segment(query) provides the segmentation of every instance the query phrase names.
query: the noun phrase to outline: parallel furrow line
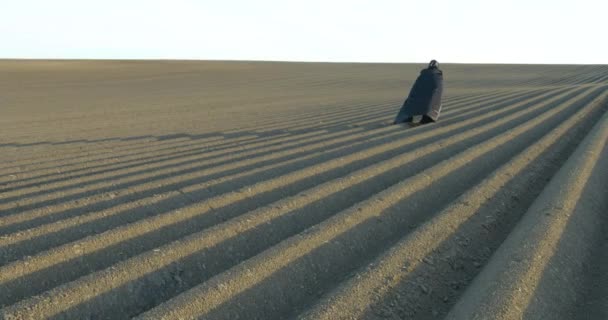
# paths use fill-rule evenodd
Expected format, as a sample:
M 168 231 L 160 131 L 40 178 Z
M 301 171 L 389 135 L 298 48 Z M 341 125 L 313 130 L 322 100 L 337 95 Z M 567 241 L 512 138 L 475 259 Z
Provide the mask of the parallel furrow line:
M 261 316 L 258 310 L 242 310 L 243 305 L 259 304 L 264 298 L 265 311 L 276 310 L 274 316 L 282 316 L 279 312 L 294 309 L 293 301 L 299 301 L 298 296 L 307 296 L 305 284 L 316 282 L 310 275 L 330 264 L 333 270 L 347 271 L 340 268 L 336 263 L 351 263 L 361 251 L 369 252 L 368 243 L 372 237 L 381 237 L 374 226 L 379 224 L 363 224 L 375 218 L 383 219 L 387 215 L 385 211 L 407 198 L 466 166 L 474 160 L 495 150 L 519 137 L 525 140 L 534 139 L 524 134 L 553 118 L 556 124 L 565 117 L 558 118 L 564 111 L 572 109 L 575 101 L 563 104 L 504 133 L 472 147 L 362 202 L 295 236 L 288 239 L 252 258 L 218 275 L 142 315 L 142 319 L 207 317 L 212 318 L 227 314 L 217 314 L 217 309 L 232 300 L 241 297 L 238 301 L 230 304 L 230 312 L 232 316 L 244 316 L 257 317 Z M 42 313 L 50 307 L 47 293 L 44 299 L 32 299 L 32 303 L 24 304 L 25 309 L 35 308 Z M 259 287 L 261 283 L 283 269 L 284 282 L 280 283 L 275 282 Z M 582 102 L 589 97 L 584 95 L 575 100 Z M 337 261 L 320 262 L 330 257 Z M 327 248 L 328 252 L 318 251 L 323 247 Z M 339 237 L 349 232 L 349 237 Z M 251 299 L 246 301 L 245 295 Z M 325 274 L 324 278 L 332 276 Z M 400 211 L 401 215 L 408 214 Z
M 605 102 L 608 95 L 604 93 L 567 120 L 490 175 L 480 183 L 468 191 L 426 223 L 415 230 L 372 263 L 355 277 L 342 284 L 310 310 L 300 317 L 304 319 L 324 319 L 359 318 L 369 311 L 377 296 L 383 295 L 421 266 L 432 253 L 448 240 L 454 241 L 454 235 L 458 233 L 460 228 L 488 202 L 500 193 L 505 193 L 504 187 L 519 175 L 533 176 L 534 172 L 529 168 L 544 152 L 558 144 L 567 144 L 571 141 L 563 142 L 565 136 L 586 117 L 596 111 L 601 102 Z M 510 188 L 525 187 L 519 184 Z
M 326 236 L 332 237 L 337 235 L 341 230 L 345 231 L 365 220 L 370 215 L 375 216 L 378 212 L 378 206 L 385 207 L 424 187 L 428 186 L 432 180 L 428 175 L 435 175 L 439 176 L 449 174 L 453 169 L 449 167 L 446 162 L 425 171 L 427 174 L 418 175 L 408 180 L 408 184 L 400 183 L 397 187 L 393 187 L 382 194 L 387 194 L 381 202 L 369 200 L 370 210 L 359 210 L 361 207 L 348 210 L 340 215 L 325 222 L 323 226 L 331 225 L 331 227 L 318 227 L 300 237 L 307 237 L 318 231 L 323 234 L 314 237 L 314 245 L 298 249 L 303 242 L 295 241 L 295 247 L 289 249 L 289 255 L 299 255 L 304 254 L 314 247 L 323 243 Z M 80 301 L 84 301 L 121 284 L 114 281 L 117 277 L 111 277 L 112 281 L 104 281 L 100 279 L 101 275 L 91 275 L 72 283 L 57 288 L 23 303 L 27 305 L 25 309 L 40 312 L 49 306 L 42 307 L 51 301 L 62 304 L 61 310 Z M 484 148 L 476 147 L 468 150 L 456 159 L 450 159 L 450 163 L 457 162 L 458 166 L 462 166 L 497 146 L 504 144 L 513 137 L 521 134 L 550 117 L 559 113 L 571 105 L 562 101 L 559 107 L 553 108 L 535 118 L 500 136 L 492 138 L 492 143 L 484 143 Z M 24 261 L 5 266 L 0 274 L 5 275 L 4 282 L 53 264 L 58 263 L 57 258 L 66 259 L 65 254 L 73 254 L 72 245 L 66 245 L 60 254 L 59 248 L 53 249 L 53 255 L 43 254 L 27 260 L 28 264 L 24 266 Z M 454 143 L 508 123 L 519 118 L 523 118 L 527 115 L 560 99 L 556 98 L 538 105 L 534 108 L 518 111 L 493 122 L 451 137 L 448 141 Z M 108 246 L 108 242 L 103 240 L 115 241 L 119 238 L 124 241 L 135 236 L 124 234 L 124 232 L 136 224 L 115 229 L 95 237 L 95 243 L 91 243 L 91 239 L 84 239 L 90 243 L 78 247 L 84 250 L 98 250 L 91 247 Z M 142 229 L 157 228 L 164 224 L 173 223 L 179 220 L 191 218 L 193 213 L 184 214 L 185 210 L 145 220 L 139 223 L 139 233 Z M 250 187 L 250 193 L 254 194 L 264 192 L 267 188 L 274 189 L 278 187 L 277 183 L 263 182 Z M 415 152 L 430 152 L 436 151 L 449 144 L 446 140 L 441 143 L 429 145 Z M 298 179 L 298 175 L 304 174 L 310 175 L 311 167 L 304 172 L 291 174 L 292 178 L 282 177 L 276 181 L 282 184 L 294 179 Z M 228 195 L 217 200 L 221 201 L 212 207 L 217 207 L 233 201 L 230 197 L 236 195 Z M 142 267 L 137 270 L 129 270 L 129 280 L 137 276 L 137 272 L 148 273 Z M 81 284 L 85 281 L 92 281 L 93 277 L 97 284 L 93 287 Z M 66 295 L 74 297 L 56 302 L 54 297 L 68 297 Z M 333 167 L 343 165 L 343 161 L 337 160 L 332 163 Z M 75 292 L 79 289 L 96 291 L 93 293 Z M 263 277 L 271 271 L 266 270 L 259 273 Z M 160 265 L 155 263 L 145 264 L 154 268 Z M 270 266 L 270 270 L 275 270 L 280 265 Z M 123 236 L 118 235 L 119 231 L 123 231 Z M 117 266 L 107 270 L 117 270 Z M 170 255 L 175 251 L 166 251 Z M 268 259 L 269 263 L 276 259 Z M 102 286 L 110 284 L 110 288 Z M 170 257 L 171 262 L 176 257 Z M 326 164 L 317 167 L 328 166 Z M 166 223 L 160 223 L 163 219 Z M 52 255 L 55 259 L 49 259 Z M 284 254 L 282 250 L 277 251 Z M 583 99 L 580 96 L 577 100 Z M 484 117 L 477 117 L 478 120 Z
M 477 103 L 464 108 L 451 108 L 444 112 L 443 117 L 447 116 L 455 112 L 462 112 L 472 108 L 478 107 L 480 105 Z M 26 181 L 30 181 L 34 179 L 39 179 L 33 177 L 28 179 L 21 179 L 18 181 L 11 184 L 10 188 L 5 188 L 5 191 L 9 191 L 9 190 L 19 186 Z M 48 174 L 48 176 L 53 176 L 60 175 L 62 180 L 66 179 L 70 173 L 77 172 L 73 170 L 69 171 L 65 171 L 65 169 L 62 169 L 61 173 Z M 138 153 L 133 155 L 129 155 L 129 157 L 132 157 L 137 160 L 147 160 L 141 157 L 142 153 Z M 102 167 L 106 167 L 102 164 L 94 166 L 86 166 L 81 170 L 89 170 L 95 168 Z M 169 148 L 173 156 L 177 156 L 180 149 L 176 148 Z M 121 155 L 119 154 L 114 154 L 108 159 L 115 159 Z M 353 122 L 346 119 L 342 119 L 343 122 L 351 123 Z M 260 141 L 271 140 L 270 138 L 268 139 L 259 139 L 256 144 Z M 123 164 L 129 162 L 121 161 L 115 164 Z M 59 167 L 53 167 L 49 170 L 57 170 Z M 527 96 L 527 95 L 522 96 L 518 94 L 513 96 L 519 96 L 523 98 Z M 367 120 L 370 122 L 375 122 L 378 120 Z M 247 139 L 244 143 L 245 143 L 251 139 Z M 82 163 L 81 165 L 86 165 L 86 163 Z M 512 98 L 510 95 L 508 99 Z M 45 177 L 44 175 L 39 178 Z M 504 101 L 510 101 L 509 99 Z M 156 158 L 159 155 L 155 155 Z M 508 97 L 503 97 L 506 99 Z M 35 180 L 38 182 L 40 180 Z M 98 159 L 98 161 L 102 159 Z
M 404 141 L 399 141 L 399 143 L 405 144 L 440 135 L 457 129 L 464 128 L 468 125 L 480 119 L 490 119 L 502 114 L 506 114 L 510 111 L 523 107 L 527 105 L 526 101 L 521 102 L 492 112 L 469 118 L 463 121 L 452 124 L 448 122 L 443 122 L 446 126 L 439 128 L 420 128 L 416 130 L 412 130 L 413 135 L 411 138 Z M 52 214 L 63 206 L 57 205 L 57 209 L 53 210 L 49 207 L 46 207 L 44 211 L 33 211 L 23 212 L 19 214 L 2 217 L 0 221 L 4 226 L 33 219 L 45 216 Z M 571 93 L 566 92 L 556 97 L 541 103 L 537 108 L 542 106 L 549 102 L 566 97 Z M 544 100 L 543 99 L 538 97 L 532 100 L 536 102 Z M 131 188 L 123 191 L 128 193 L 134 192 Z M 145 189 L 145 186 L 137 186 L 137 189 Z M 198 173 L 203 176 L 207 173 L 203 171 Z M 354 140 L 360 140 L 359 137 L 355 136 Z M 384 130 L 394 130 L 389 127 Z M 395 134 L 400 135 L 399 130 Z M 217 171 L 217 168 L 211 168 L 213 169 Z M 172 177 L 176 179 L 179 177 Z M 529 110 L 535 110 L 535 108 Z M 374 138 L 377 140 L 380 138 Z
M 506 319 L 523 318 L 542 315 L 551 318 L 561 318 L 566 303 L 573 303 L 571 291 L 563 289 L 576 285 L 575 280 L 584 269 L 579 261 L 584 261 L 591 245 L 592 234 L 597 233 L 599 222 L 605 212 L 601 212 L 594 204 L 593 194 L 583 192 L 589 188 L 605 188 L 607 179 L 605 169 L 608 164 L 608 112 L 599 121 L 588 136 L 555 176 L 530 208 L 523 218 L 472 284 L 463 297 L 448 316 L 448 319 Z M 562 305 L 556 305 L 548 301 L 560 301 Z M 553 270 L 560 270 L 559 275 Z

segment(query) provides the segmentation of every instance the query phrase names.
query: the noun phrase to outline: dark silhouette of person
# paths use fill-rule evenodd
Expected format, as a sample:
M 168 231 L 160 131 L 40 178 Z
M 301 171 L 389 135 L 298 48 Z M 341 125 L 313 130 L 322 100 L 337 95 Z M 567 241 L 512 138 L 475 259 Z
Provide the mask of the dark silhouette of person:
M 442 106 L 441 102 L 443 89 L 443 72 L 438 68 L 438 64 L 436 60 L 432 60 L 429 64 L 427 68 L 421 71 L 412 88 L 408 96 L 395 119 L 393 124 L 406 123 L 414 125 L 437 122 Z M 420 123 L 414 123 L 414 116 L 422 116 Z

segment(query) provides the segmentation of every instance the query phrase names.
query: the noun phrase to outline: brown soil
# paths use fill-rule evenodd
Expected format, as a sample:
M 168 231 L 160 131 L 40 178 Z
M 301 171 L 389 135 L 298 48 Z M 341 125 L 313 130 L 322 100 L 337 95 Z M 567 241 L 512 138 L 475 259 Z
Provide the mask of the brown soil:
M 389 125 L 422 65 L 229 62 L 131 61 L 4 61 L 0 61 L 0 259 L 0 319 L 115 319 L 137 317 L 144 319 L 358 319 L 603 319 L 608 313 L 606 295 L 608 206 L 608 66 L 444 65 L 447 89 L 440 122 L 416 127 Z

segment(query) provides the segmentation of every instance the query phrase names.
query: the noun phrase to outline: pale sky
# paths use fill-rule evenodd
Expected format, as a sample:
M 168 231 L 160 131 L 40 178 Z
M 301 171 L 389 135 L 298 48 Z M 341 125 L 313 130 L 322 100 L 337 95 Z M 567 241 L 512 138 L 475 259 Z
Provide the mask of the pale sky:
M 163 59 L 277 60 L 296 61 L 413 62 L 425 62 L 433 58 L 443 62 L 482 63 L 567 63 L 608 64 L 607 24 L 608 0 L 434 0 L 315 0 L 301 1 L 279 0 L 161 0 L 0 0 L 0 58 Z

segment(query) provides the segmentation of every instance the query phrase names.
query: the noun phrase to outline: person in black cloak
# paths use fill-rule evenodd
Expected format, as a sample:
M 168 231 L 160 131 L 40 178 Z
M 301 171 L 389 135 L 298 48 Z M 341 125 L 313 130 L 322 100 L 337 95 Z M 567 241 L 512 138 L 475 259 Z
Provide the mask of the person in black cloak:
M 406 123 L 413 125 L 418 125 L 413 123 L 415 116 L 423 116 L 418 124 L 424 124 L 438 121 L 442 106 L 441 100 L 443 89 L 443 76 L 442 71 L 438 68 L 438 64 L 436 60 L 432 60 L 429 64 L 427 68 L 421 71 L 412 88 L 395 119 L 393 124 Z

